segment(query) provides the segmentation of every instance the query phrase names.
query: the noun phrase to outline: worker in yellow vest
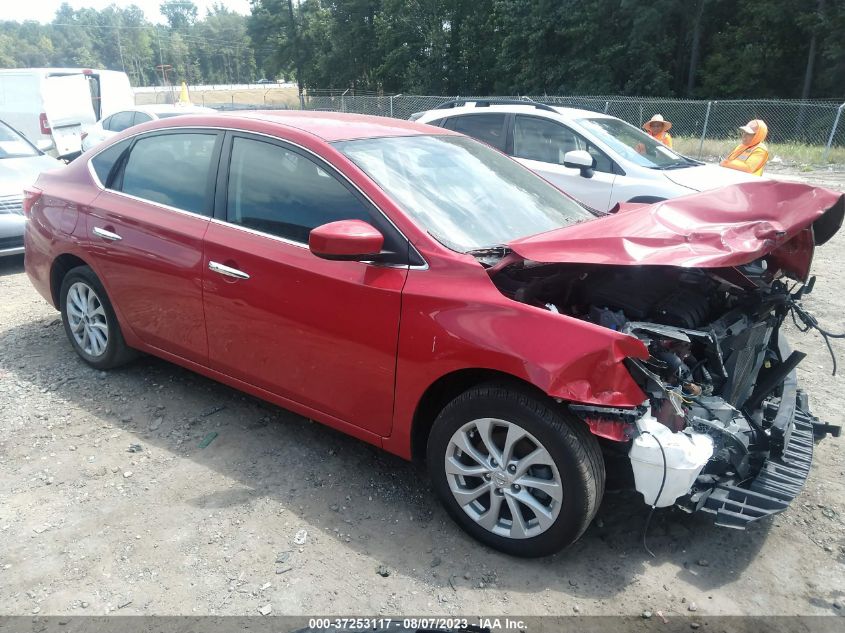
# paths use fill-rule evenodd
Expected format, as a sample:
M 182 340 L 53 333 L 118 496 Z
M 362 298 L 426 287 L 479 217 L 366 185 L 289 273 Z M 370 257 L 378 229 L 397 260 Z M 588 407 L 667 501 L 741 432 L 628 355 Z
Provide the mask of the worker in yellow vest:
M 762 176 L 764 167 L 769 158 L 769 152 L 763 141 L 767 138 L 768 128 L 764 121 L 756 119 L 751 121 L 746 125 L 739 128 L 741 135 L 741 143 L 720 164 L 724 167 L 738 170 L 758 176 Z
M 672 137 L 667 131 L 672 127 L 672 123 L 665 120 L 661 114 L 656 114 L 642 126 L 647 133 L 656 140 L 671 148 L 673 147 Z

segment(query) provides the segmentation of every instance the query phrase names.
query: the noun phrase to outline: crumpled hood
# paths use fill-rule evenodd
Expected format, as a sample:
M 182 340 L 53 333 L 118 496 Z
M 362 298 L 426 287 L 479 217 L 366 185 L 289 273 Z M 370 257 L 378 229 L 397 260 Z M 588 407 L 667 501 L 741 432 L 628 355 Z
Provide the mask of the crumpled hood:
M 758 180 L 664 201 L 649 205 L 621 204 L 618 213 L 579 224 L 516 240 L 508 244 L 514 253 L 527 260 L 546 263 L 576 263 L 622 265 L 660 265 L 708 268 L 730 267 L 749 263 L 775 250 L 812 225 L 816 244 L 823 244 L 840 228 L 845 210 L 845 195 L 828 189 L 790 182 Z

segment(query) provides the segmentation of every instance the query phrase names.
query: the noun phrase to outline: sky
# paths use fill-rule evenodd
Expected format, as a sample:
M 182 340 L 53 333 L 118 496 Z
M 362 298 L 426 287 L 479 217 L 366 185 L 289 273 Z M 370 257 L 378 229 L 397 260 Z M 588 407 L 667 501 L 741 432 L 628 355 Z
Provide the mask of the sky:
M 0 0 L 2 7 L 0 19 L 13 21 L 36 20 L 43 23 L 50 22 L 53 18 L 56 10 L 64 1 L 76 9 L 89 7 L 100 10 L 111 4 L 124 7 L 134 4 L 140 7 L 148 20 L 159 23 L 165 21 L 158 10 L 162 0 L 14 0 Z M 231 10 L 245 15 L 249 15 L 249 0 L 216 0 Z M 198 16 L 204 16 L 207 8 L 213 4 L 215 0 L 192 0 L 198 8 Z

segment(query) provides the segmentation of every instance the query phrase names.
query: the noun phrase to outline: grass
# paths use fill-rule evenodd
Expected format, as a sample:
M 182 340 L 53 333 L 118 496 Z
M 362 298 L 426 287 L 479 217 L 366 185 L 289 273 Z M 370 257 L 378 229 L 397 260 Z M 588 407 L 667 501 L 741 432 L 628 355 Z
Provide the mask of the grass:
M 269 87 L 262 88 L 239 90 L 190 90 L 189 94 L 191 101 L 194 105 L 202 105 L 211 107 L 225 105 L 246 105 L 271 108 L 276 107 L 299 108 L 298 91 L 294 88 L 285 88 Z M 145 105 L 157 103 L 164 103 L 168 95 L 164 93 L 144 93 L 135 94 L 136 105 Z M 178 87 L 175 92 L 177 98 L 179 94 Z
M 800 165 L 823 165 L 828 164 L 845 165 L 845 147 L 832 147 L 826 161 L 824 159 L 825 147 L 821 145 L 813 145 L 797 143 L 767 143 L 770 154 L 770 160 L 778 156 L 785 164 Z M 711 161 L 718 160 L 726 156 L 737 144 L 738 140 L 725 140 L 705 139 L 702 146 L 700 138 L 684 137 L 675 137 L 673 141 L 674 149 L 681 153 L 695 158 L 699 157 L 699 149 L 701 145 L 701 159 Z

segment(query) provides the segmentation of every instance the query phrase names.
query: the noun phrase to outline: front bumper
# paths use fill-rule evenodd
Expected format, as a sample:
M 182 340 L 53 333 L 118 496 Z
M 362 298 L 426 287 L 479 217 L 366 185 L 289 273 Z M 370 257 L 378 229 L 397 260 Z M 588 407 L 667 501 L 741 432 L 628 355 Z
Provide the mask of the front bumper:
M 788 427 L 782 454 L 770 456 L 754 479 L 739 485 L 718 482 L 708 493 L 703 493 L 697 501 L 695 509 L 714 514 L 716 525 L 738 529 L 743 529 L 750 523 L 784 511 L 803 488 L 812 464 L 814 440 L 814 417 L 796 404 L 791 422 Z

